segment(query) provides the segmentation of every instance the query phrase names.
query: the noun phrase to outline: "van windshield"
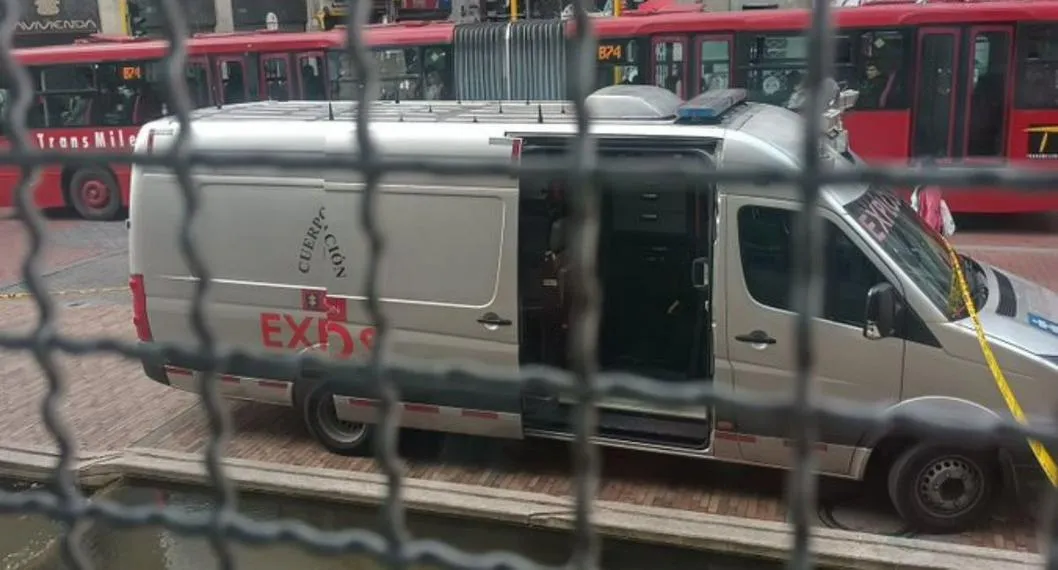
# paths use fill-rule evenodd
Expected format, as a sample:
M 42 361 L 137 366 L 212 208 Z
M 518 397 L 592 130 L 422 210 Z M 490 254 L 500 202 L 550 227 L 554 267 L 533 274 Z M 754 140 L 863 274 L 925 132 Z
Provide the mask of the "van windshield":
M 958 304 L 952 305 L 949 300 L 953 281 L 954 271 L 949 254 L 942 237 L 926 225 L 912 208 L 888 189 L 871 186 L 859 197 L 845 205 L 845 209 L 851 216 L 911 278 L 937 308 L 950 319 L 960 318 L 962 308 Z

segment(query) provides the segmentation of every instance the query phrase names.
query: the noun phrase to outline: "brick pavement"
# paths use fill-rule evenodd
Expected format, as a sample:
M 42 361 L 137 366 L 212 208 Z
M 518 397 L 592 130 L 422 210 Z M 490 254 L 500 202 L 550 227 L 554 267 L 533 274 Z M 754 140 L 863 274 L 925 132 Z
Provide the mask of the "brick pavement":
M 67 391 L 62 408 L 63 414 L 75 432 L 80 450 L 102 451 L 123 449 L 195 403 L 195 395 L 176 392 L 146 379 L 138 363 L 112 355 L 94 355 L 79 357 L 58 353 L 59 367 L 67 381 Z M 41 418 L 41 405 L 46 389 L 43 373 L 31 355 L 24 351 L 1 351 L 0 356 L 0 435 L 0 442 L 13 445 L 54 446 Z M 84 305 L 74 309 L 59 303 L 59 330 L 62 334 L 78 337 L 106 336 L 134 340 L 129 309 L 121 305 L 97 305 L 80 300 Z M 1 300 L 0 305 L 0 329 L 6 334 L 31 330 L 39 317 L 34 304 L 27 300 Z
M 47 219 L 48 240 L 39 270 L 45 275 L 53 271 L 86 261 L 112 250 L 107 244 L 95 239 L 84 239 L 83 232 L 85 222 L 67 219 Z M 6 287 L 22 281 L 21 265 L 28 249 L 28 237 L 21 223 L 12 219 L 0 219 L 0 243 L 4 244 L 5 252 L 0 257 L 0 287 Z

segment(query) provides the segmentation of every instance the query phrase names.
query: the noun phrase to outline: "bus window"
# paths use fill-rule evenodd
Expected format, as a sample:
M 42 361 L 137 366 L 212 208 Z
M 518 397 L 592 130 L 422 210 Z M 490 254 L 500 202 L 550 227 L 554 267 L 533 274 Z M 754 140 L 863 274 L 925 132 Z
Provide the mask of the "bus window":
M 686 41 L 679 37 L 654 37 L 653 42 L 653 52 L 654 84 L 669 90 L 683 98 L 687 97 L 686 88 Z
M 40 101 L 43 107 L 43 127 L 85 127 L 91 124 L 92 101 L 95 96 L 95 71 L 92 66 L 57 66 L 40 69 Z
M 57 66 L 40 69 L 40 94 L 43 104 L 44 126 L 55 127 L 74 127 L 90 125 L 93 102 L 95 95 L 95 68 L 89 64 L 80 66 Z
M 123 62 L 99 64 L 96 69 L 97 91 L 92 107 L 92 124 L 106 126 L 126 126 L 139 125 L 163 116 L 165 112 L 164 100 L 161 94 L 166 89 L 162 82 L 163 64 L 155 62 Z
M 617 40 L 600 40 L 598 47 L 597 60 L 597 71 L 596 88 L 619 84 L 639 84 L 642 80 L 638 54 L 638 46 L 635 39 L 619 39 Z
M 425 83 L 424 97 L 429 100 L 444 100 L 453 98 L 451 87 L 453 83 L 452 68 L 450 64 L 449 52 L 448 48 L 441 46 L 423 48 L 423 67 Z
M 1019 31 L 1018 48 L 1016 106 L 1022 109 L 1046 109 L 1058 107 L 1058 26 L 1051 24 L 1024 25 Z
M 714 37 L 700 38 L 698 43 L 700 67 L 699 72 L 700 92 L 711 90 L 728 88 L 730 84 L 731 41 L 727 36 L 722 37 Z
M 804 78 L 807 67 L 808 47 L 808 38 L 800 34 L 779 35 L 773 34 L 758 34 L 740 37 L 740 65 L 746 72 L 746 87 L 751 100 L 782 106 L 786 105 Z M 852 64 L 851 43 L 848 36 L 838 36 L 835 41 L 835 80 L 847 85 L 853 70 Z
M 748 64 L 746 86 L 751 100 L 779 105 L 785 105 L 801 81 L 806 66 L 807 52 L 807 37 L 799 35 L 757 35 L 749 38 L 747 56 L 744 61 Z
M 268 55 L 261 58 L 261 69 L 264 94 L 267 100 L 286 101 L 290 99 L 290 87 L 287 55 Z
M 360 85 L 351 56 L 343 50 L 333 50 L 328 53 L 328 66 L 330 90 L 330 100 L 356 100 L 360 89 Z
M 380 49 L 373 52 L 379 74 L 377 100 L 406 100 L 421 99 L 421 69 L 417 48 L 405 49 Z M 355 100 L 362 83 L 356 76 L 353 60 L 345 50 L 334 50 L 329 53 L 332 99 L 341 100 Z
M 905 40 L 904 33 L 900 31 L 864 31 L 860 37 L 860 52 L 857 60 L 856 79 L 849 82 L 849 86 L 858 90 L 859 94 L 856 105 L 856 110 L 903 109 L 908 107 L 905 56 Z
M 420 74 L 421 70 L 418 49 L 414 48 L 405 49 L 387 49 L 374 51 L 379 71 L 380 100 L 399 100 L 418 99 L 422 98 Z
M 6 134 L 8 127 L 7 128 L 8 121 L 9 105 L 10 93 L 8 89 L 0 87 L 0 135 Z
M 313 54 L 311 55 L 301 55 L 297 57 L 300 87 L 300 95 L 303 100 L 327 100 L 324 64 L 324 58 L 320 55 Z

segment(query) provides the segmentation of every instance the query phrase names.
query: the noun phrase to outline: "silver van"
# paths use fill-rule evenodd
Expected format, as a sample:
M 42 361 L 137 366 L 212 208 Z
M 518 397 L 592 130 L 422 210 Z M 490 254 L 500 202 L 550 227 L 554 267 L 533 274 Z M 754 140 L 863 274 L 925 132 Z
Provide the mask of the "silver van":
M 614 178 L 604 183 L 598 271 L 605 290 L 599 354 L 602 369 L 635 373 L 672 383 L 706 381 L 732 393 L 790 394 L 795 366 L 795 319 L 790 303 L 791 231 L 800 196 L 794 186 L 745 184 L 687 184 Z M 564 367 L 571 290 L 565 260 L 567 197 L 563 179 L 482 175 L 451 177 L 391 173 L 382 180 L 378 220 L 388 239 L 379 295 L 391 322 L 394 353 L 409 358 L 474 363 L 513 370 L 537 363 Z M 819 209 L 825 225 L 825 304 L 814 326 L 817 340 L 816 393 L 827 398 L 975 421 L 1009 416 L 962 303 L 951 303 L 954 270 L 943 242 L 888 188 L 852 183 L 824 188 Z M 341 168 L 299 173 L 264 165 L 196 168 L 203 203 L 193 233 L 214 281 L 207 316 L 217 339 L 229 346 L 278 352 L 327 351 L 336 358 L 358 358 L 372 351 L 375 331 L 365 309 L 364 275 L 369 251 L 358 221 L 364 186 L 361 174 Z M 602 157 L 717 168 L 800 168 L 802 118 L 790 110 L 746 102 L 740 90 L 711 91 L 685 103 L 661 88 L 614 85 L 588 98 Z M 1039 474 L 1027 444 L 946 441 L 899 430 L 871 431 L 824 420 L 817 452 L 820 473 L 854 480 L 881 473 L 898 513 L 922 531 L 956 531 L 988 513 L 998 492 L 1016 482 L 1015 467 Z M 380 153 L 394 158 L 453 157 L 500 163 L 559 155 L 576 134 L 571 104 L 559 102 L 377 102 L 371 131 Z M 776 467 L 791 466 L 790 435 L 775 418 L 701 406 L 663 407 L 610 398 L 601 404 L 597 442 L 602 445 Z M 130 268 L 137 333 L 142 342 L 193 342 L 188 319 L 195 279 L 177 245 L 182 197 L 176 178 L 163 168 L 133 168 L 130 222 Z M 1005 271 L 963 256 L 968 282 L 998 362 L 1028 415 L 1049 415 L 1058 390 L 1058 296 Z M 504 438 L 571 438 L 572 395 L 498 384 L 487 391 L 411 378 L 400 381 L 404 427 Z M 269 101 L 194 112 L 192 144 L 203 153 L 247 150 L 346 156 L 356 147 L 353 104 Z M 312 370 L 284 373 L 248 362 L 227 368 L 220 384 L 225 396 L 296 407 L 321 445 L 336 453 L 360 453 L 371 438 L 377 415 L 372 393 L 333 386 Z M 828 142 L 820 151 L 832 169 L 854 168 L 855 156 L 846 148 L 839 114 L 854 93 L 845 92 L 828 112 Z M 194 362 L 144 361 L 147 376 L 178 389 L 196 390 Z M 155 154 L 171 147 L 178 127 L 169 117 L 143 126 L 135 151 Z

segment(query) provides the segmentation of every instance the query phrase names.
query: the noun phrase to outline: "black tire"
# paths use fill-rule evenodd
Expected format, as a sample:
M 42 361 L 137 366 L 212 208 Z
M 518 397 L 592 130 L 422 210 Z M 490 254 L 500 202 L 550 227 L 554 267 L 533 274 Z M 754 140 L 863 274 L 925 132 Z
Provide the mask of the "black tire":
M 897 512 L 914 531 L 939 534 L 960 532 L 974 525 L 990 514 L 1000 483 L 1000 472 L 995 454 L 924 443 L 907 448 L 891 465 L 888 474 L 888 493 Z
M 353 424 L 341 421 L 337 418 L 333 401 L 334 392 L 324 384 L 313 388 L 299 400 L 301 414 L 311 435 L 326 449 L 335 454 L 351 456 L 370 455 L 374 449 L 372 445 L 375 429 L 373 424 Z
M 77 171 L 72 177 L 67 191 L 70 206 L 84 219 L 94 221 L 108 221 L 116 219 L 121 208 L 121 197 L 120 188 L 115 179 L 108 171 L 95 168 L 88 168 Z

